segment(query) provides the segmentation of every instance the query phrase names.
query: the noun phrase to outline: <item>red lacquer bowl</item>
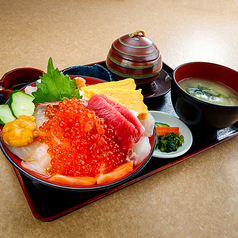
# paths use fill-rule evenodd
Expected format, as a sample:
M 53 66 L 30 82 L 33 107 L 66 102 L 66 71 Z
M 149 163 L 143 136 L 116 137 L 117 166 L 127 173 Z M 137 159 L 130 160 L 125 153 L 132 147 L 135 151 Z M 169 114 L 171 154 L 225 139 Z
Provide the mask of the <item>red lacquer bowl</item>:
M 17 170 L 31 179 L 36 181 L 40 183 L 54 188 L 66 190 L 71 191 L 85 192 L 90 191 L 94 191 L 103 189 L 107 189 L 112 187 L 117 186 L 131 179 L 140 173 L 140 172 L 147 164 L 150 160 L 154 151 L 155 147 L 156 139 L 156 133 L 154 129 L 154 134 L 149 139 L 151 145 L 151 149 L 150 153 L 147 158 L 144 159 L 141 163 L 134 167 L 134 169 L 129 173 L 125 176 L 119 179 L 107 184 L 96 185 L 90 186 L 71 186 L 66 184 L 64 185 L 58 184 L 51 182 L 50 182 L 42 176 L 38 174 L 26 169 L 21 166 L 21 160 L 16 156 L 9 151 L 1 140 L 0 146 L 3 152 L 6 157 Z M 85 76 L 81 76 L 86 80 L 87 85 L 95 84 L 105 82 L 103 80 L 95 78 Z M 75 78 L 72 75 L 71 78 Z
M 171 86 L 171 93 L 172 103 L 174 108 L 180 119 L 188 125 L 195 127 L 199 130 L 203 128 L 222 129 L 232 125 L 238 120 L 238 105 L 234 106 L 230 106 L 218 105 L 206 102 L 194 97 L 189 94 L 179 86 L 179 82 L 184 79 L 190 78 L 194 78 L 203 79 L 211 81 L 218 82 L 227 86 L 233 90 L 238 93 L 238 72 L 234 70 L 224 66 L 212 63 L 204 62 L 191 62 L 179 66 L 174 70 L 173 75 Z
M 11 90 L 18 89 L 22 87 L 39 79 L 39 76 L 42 76 L 43 71 L 38 69 L 32 68 L 16 68 L 18 69 L 14 69 L 8 72 L 3 75 L 0 81 L 0 94 L 1 94 L 6 98 L 4 99 L 8 99 Z

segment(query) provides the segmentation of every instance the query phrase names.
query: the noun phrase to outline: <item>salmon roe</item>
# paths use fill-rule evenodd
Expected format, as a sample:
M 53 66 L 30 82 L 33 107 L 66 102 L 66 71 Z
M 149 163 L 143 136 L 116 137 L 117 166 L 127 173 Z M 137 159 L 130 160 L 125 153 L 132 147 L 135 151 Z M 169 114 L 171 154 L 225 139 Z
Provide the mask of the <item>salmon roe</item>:
M 48 105 L 45 112 L 45 116 L 49 119 L 39 128 L 41 135 L 38 140 L 45 143 L 49 146 L 47 152 L 51 157 L 51 168 L 49 172 L 52 174 L 58 173 L 63 175 L 72 176 L 89 176 L 93 177 L 98 176 L 100 172 L 107 173 L 111 171 L 120 165 L 126 162 L 126 154 L 120 150 L 118 145 L 114 140 L 113 130 L 108 128 L 106 124 L 104 124 L 104 120 L 96 116 L 94 111 L 88 110 L 83 102 L 79 99 L 65 99 L 56 106 Z

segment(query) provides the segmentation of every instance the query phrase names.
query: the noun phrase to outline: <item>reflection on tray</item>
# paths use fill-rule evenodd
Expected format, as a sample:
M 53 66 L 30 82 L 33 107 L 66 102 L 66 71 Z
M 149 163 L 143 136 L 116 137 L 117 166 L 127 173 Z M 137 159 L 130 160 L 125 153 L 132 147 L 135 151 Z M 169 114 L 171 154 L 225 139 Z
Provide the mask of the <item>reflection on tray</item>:
M 152 99 L 164 96 L 167 92 L 168 93 L 171 87 L 171 81 L 172 79 L 170 75 L 163 69 L 162 69 L 160 74 L 159 77 L 148 86 L 142 88 L 142 93 L 145 99 Z

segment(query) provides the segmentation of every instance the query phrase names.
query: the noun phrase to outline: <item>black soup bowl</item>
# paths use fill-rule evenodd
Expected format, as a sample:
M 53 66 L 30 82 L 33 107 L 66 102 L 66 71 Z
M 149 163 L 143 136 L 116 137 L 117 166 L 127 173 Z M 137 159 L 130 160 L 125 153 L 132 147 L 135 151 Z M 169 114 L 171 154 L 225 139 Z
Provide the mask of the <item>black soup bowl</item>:
M 203 101 L 191 95 L 184 90 L 180 87 L 179 82 L 185 79 L 191 78 L 202 79 L 217 82 L 229 87 L 229 88 L 238 93 L 238 72 L 234 70 L 224 66 L 212 63 L 202 62 L 191 62 L 179 66 L 174 70 L 171 85 L 171 98 L 173 106 L 177 114 L 181 120 L 189 126 L 199 128 L 203 128 L 222 129 L 232 125 L 233 124 L 238 121 L 238 105 L 233 106 L 229 106 L 219 105 Z

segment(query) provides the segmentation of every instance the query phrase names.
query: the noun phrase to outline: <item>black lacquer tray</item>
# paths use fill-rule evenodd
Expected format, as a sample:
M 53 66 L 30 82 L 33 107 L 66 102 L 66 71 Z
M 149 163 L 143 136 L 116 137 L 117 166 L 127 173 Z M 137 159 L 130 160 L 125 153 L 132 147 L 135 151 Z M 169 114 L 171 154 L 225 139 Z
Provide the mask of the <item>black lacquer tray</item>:
M 220 130 L 209 131 L 205 137 L 203 134 L 203 140 L 199 139 L 199 132 L 190 127 L 194 140 L 192 146 L 188 152 L 182 156 L 170 159 L 160 159 L 153 157 L 142 171 L 135 177 L 129 181 L 119 186 L 109 189 L 102 190 L 94 192 L 73 192 L 62 190 L 52 188 L 41 184 L 28 178 L 15 169 L 18 178 L 27 200 L 32 212 L 36 218 L 42 221 L 51 221 L 56 219 L 73 211 L 122 189 L 128 186 L 146 178 L 163 170 L 179 163 L 199 153 L 216 145 L 237 135 L 238 135 L 238 122 L 230 127 Z M 159 97 L 151 97 L 144 100 L 147 105 L 149 110 L 157 110 L 166 112 L 177 117 L 172 105 L 169 91 L 167 93 Z M 165 64 L 163 64 L 163 77 L 166 76 L 166 80 L 171 78 L 173 70 Z M 101 64 L 105 65 L 103 61 Z

